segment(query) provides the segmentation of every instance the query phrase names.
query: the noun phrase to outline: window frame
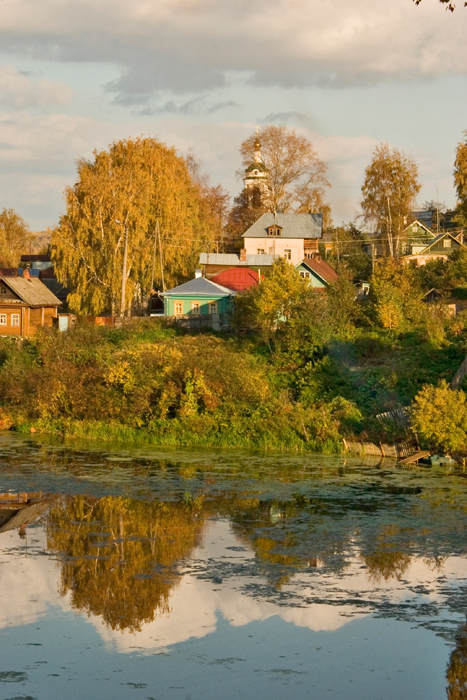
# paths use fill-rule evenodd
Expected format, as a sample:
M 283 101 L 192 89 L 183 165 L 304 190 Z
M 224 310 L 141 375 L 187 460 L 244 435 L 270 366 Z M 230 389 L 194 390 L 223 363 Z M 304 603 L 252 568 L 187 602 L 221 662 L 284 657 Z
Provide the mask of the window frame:
M 211 301 L 208 303 L 209 311 L 209 315 L 219 314 L 218 307 L 218 302 L 216 299 L 215 301 Z
M 183 314 L 183 301 L 179 300 L 173 302 L 173 306 L 174 316 L 182 316 Z M 178 311 L 178 306 L 180 309 L 179 313 Z
M 20 327 L 20 314 L 16 313 L 12 313 L 11 315 L 10 324 L 11 322 L 11 327 Z
M 283 253 L 286 260 L 291 261 L 292 254 L 292 250 L 290 249 L 284 249 Z
M 7 314 L 5 313 L 1 313 L 0 316 L 0 326 L 7 326 Z
M 191 314 L 196 316 L 201 315 L 201 303 L 198 301 L 191 301 Z

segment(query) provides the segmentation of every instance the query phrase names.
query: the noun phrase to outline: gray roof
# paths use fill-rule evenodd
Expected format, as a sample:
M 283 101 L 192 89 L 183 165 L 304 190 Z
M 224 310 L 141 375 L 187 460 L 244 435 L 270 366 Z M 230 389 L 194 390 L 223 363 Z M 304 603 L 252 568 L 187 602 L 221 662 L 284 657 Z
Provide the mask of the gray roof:
M 280 257 L 279 255 L 263 254 L 246 255 L 246 261 L 240 261 L 240 256 L 237 254 L 200 253 L 199 265 L 206 265 L 208 264 L 235 267 L 260 267 L 272 265 L 275 259 Z
M 19 297 L 20 301 L 30 306 L 59 306 L 61 302 L 37 277 L 31 277 L 30 279 L 22 277 L 6 277 L 2 276 L 0 279 Z M 5 304 L 12 301 L 4 299 Z
M 187 295 L 206 296 L 210 297 L 215 296 L 219 297 L 230 296 L 235 293 L 226 288 L 203 277 L 198 277 L 174 288 L 165 292 L 161 293 L 161 296 L 180 296 Z
M 278 213 L 275 215 L 271 213 L 265 213 L 243 234 L 243 238 L 264 238 L 267 234 L 266 228 L 275 224 L 282 228 L 281 237 L 286 238 L 311 239 L 322 238 L 322 214 L 286 214 Z

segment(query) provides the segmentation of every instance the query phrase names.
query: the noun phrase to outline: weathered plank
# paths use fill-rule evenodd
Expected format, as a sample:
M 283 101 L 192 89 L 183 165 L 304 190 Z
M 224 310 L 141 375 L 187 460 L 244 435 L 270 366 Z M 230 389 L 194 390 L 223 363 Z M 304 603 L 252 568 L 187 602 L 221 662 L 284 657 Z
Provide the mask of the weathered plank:
M 418 451 L 418 452 L 403 458 L 399 460 L 400 465 L 401 464 L 410 464 L 414 463 L 423 458 L 429 457 L 431 453 L 429 452 L 431 451 Z

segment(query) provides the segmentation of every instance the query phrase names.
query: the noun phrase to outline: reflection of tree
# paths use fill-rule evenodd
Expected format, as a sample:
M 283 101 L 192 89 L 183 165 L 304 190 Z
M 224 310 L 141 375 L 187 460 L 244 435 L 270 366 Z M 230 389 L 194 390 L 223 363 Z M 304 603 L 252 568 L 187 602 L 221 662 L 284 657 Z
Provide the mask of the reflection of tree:
M 361 555 L 368 569 L 368 574 L 372 583 L 379 584 L 383 578 L 387 582 L 395 577 L 399 581 L 406 571 L 411 561 L 411 557 L 408 553 L 384 550 L 370 555 Z
M 333 568 L 340 570 L 343 565 L 342 555 L 347 539 L 347 535 L 342 539 L 340 535 L 323 526 L 323 519 L 315 511 L 315 504 L 300 496 L 291 501 L 260 501 L 256 499 L 239 499 L 231 505 L 230 515 L 233 529 L 236 535 L 253 548 L 259 563 L 261 572 L 271 584 L 278 588 L 290 581 L 290 577 L 298 571 L 319 566 L 323 561 L 332 559 Z
M 451 654 L 446 676 L 448 684 L 447 691 L 448 700 L 467 700 L 467 623 L 462 626 L 456 640 L 456 646 Z
M 203 528 L 203 520 L 198 518 L 196 504 L 148 502 L 117 497 L 108 497 L 100 499 L 77 496 L 51 510 L 47 525 L 49 549 L 62 553 L 60 591 L 62 595 L 71 594 L 71 605 L 78 611 L 102 617 L 103 621 L 113 629 L 135 631 L 140 629 L 142 624 L 153 620 L 157 615 L 169 612 L 169 596 L 178 579 L 174 566 L 183 558 L 189 555 L 194 547 L 199 543 Z

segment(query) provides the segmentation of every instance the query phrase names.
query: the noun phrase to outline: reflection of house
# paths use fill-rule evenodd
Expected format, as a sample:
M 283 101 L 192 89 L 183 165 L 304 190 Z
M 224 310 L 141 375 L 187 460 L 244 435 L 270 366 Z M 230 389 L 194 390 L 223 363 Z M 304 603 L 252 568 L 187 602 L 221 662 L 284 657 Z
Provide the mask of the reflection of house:
M 403 261 L 407 262 L 412 260 L 416 261 L 419 265 L 423 265 L 430 260 L 437 259 L 447 259 L 452 252 L 457 249 L 467 247 L 459 240 L 460 239 L 447 231 L 436 236 L 428 245 L 423 244 L 411 245 L 411 254 L 403 256 Z
M 30 276 L 28 270 L 24 270 L 23 277 L 7 276 L 0 276 L 0 335 L 27 337 L 32 336 L 38 327 L 52 327 L 53 319 L 57 317 L 57 309 L 61 302 L 38 278 Z
M 235 294 L 232 290 L 215 283 L 201 276 L 199 276 L 192 280 L 160 294 L 164 298 L 165 311 L 165 315 L 178 317 L 189 316 L 198 316 L 217 315 L 226 313 L 229 309 L 229 304 L 231 297 Z
M 312 257 L 318 253 L 318 244 L 322 236 L 322 214 L 276 214 L 268 213 L 263 215 L 243 234 L 244 246 L 240 256 L 244 258 L 251 255 L 267 255 L 284 257 L 295 265 L 305 258 Z

